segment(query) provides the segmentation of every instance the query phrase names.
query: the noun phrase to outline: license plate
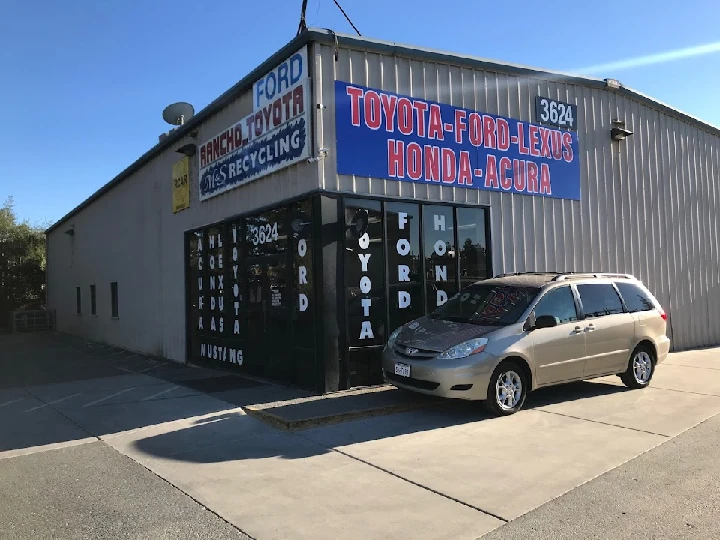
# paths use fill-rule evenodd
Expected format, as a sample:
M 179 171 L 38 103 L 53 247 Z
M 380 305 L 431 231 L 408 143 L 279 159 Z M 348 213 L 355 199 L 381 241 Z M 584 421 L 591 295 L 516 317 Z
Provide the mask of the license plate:
M 411 373 L 411 366 L 406 364 L 400 363 L 396 363 L 395 366 L 395 374 L 401 376 L 406 377 L 410 377 Z

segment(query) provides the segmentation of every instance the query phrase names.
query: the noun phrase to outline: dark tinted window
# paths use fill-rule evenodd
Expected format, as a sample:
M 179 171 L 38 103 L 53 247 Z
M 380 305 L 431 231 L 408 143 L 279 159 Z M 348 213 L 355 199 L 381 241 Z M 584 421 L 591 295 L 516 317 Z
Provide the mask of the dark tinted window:
M 286 211 L 284 207 L 267 210 L 260 215 L 251 216 L 246 218 L 246 237 L 245 256 L 252 257 L 285 253 L 287 249 L 288 237 L 285 227 L 285 219 Z
M 205 324 L 209 325 L 204 330 L 211 335 L 218 336 L 232 335 L 232 329 L 228 323 L 230 311 L 230 304 L 226 303 L 226 294 L 225 277 L 228 258 L 226 253 L 227 241 L 225 228 L 220 224 L 207 229 L 206 242 L 203 253 L 207 270 L 207 280 L 204 292 L 204 300 L 207 316 Z
M 621 301 L 614 288 L 611 284 L 585 284 L 577 286 L 582 303 L 584 312 L 586 317 L 597 317 L 614 314 L 622 313 L 623 309 Z
M 97 314 L 96 305 L 96 286 L 91 284 L 90 289 L 91 313 L 92 315 L 96 315 Z
M 468 322 L 481 325 L 506 325 L 516 323 L 521 315 L 539 292 L 537 288 L 514 287 L 478 284 L 468 287 L 448 300 L 448 302 L 433 312 L 432 317 L 457 322 Z
M 539 302 L 534 309 L 536 317 L 547 315 L 555 317 L 559 324 L 577 320 L 578 317 L 574 298 L 569 286 L 566 286 L 549 291 Z
M 295 203 L 292 208 L 290 235 L 293 254 L 293 272 L 296 290 L 295 295 L 295 312 L 293 318 L 293 346 L 308 349 L 315 349 L 315 334 L 314 315 L 315 311 L 313 249 L 312 225 L 313 221 L 311 199 Z
M 76 311 L 79 316 L 82 312 L 81 308 L 82 304 L 81 303 L 81 288 L 77 286 L 76 291 Z
M 476 208 L 457 208 L 458 245 L 460 266 L 460 285 L 461 289 L 475 282 L 489 277 L 485 219 L 485 210 Z
M 119 317 L 118 300 L 118 282 L 111 282 L 111 316 L 115 318 Z
M 655 309 L 655 305 L 648 295 L 639 287 L 635 284 L 623 282 L 618 282 L 616 284 L 630 312 L 650 311 Z

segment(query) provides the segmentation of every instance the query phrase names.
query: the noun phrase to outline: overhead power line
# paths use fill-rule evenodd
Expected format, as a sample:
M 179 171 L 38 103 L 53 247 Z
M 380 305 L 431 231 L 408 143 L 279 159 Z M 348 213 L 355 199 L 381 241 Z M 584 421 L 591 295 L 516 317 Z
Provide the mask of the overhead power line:
M 348 22 L 359 36 L 361 36 L 360 32 L 351 20 L 347 14 L 341 6 L 337 0 L 333 0 L 336 5 L 342 13 Z
M 301 8 L 301 12 L 299 25 L 297 35 L 302 33 L 307 30 L 306 13 L 307 5 L 309 0 L 303 0 Z M 333 0 L 335 4 L 341 12 L 350 25 L 354 29 L 358 36 L 362 36 L 360 32 L 348 15 L 337 0 Z M 319 11 L 319 5 L 318 8 Z
M 306 17 L 306 11 L 308 0 L 303 0 L 302 4 L 301 11 L 300 21 L 298 29 L 297 34 L 298 35 L 307 30 Z

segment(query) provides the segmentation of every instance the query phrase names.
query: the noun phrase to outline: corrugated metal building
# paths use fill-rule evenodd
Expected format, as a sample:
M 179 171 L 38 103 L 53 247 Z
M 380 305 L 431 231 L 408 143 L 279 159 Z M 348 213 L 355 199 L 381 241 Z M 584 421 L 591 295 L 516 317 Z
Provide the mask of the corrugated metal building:
M 720 344 L 720 275 L 718 234 L 720 218 L 720 130 L 612 81 L 581 78 L 311 29 L 296 38 L 213 103 L 170 134 L 116 178 L 48 230 L 48 306 L 56 311 L 58 330 L 182 362 L 203 359 L 322 391 L 380 382 L 378 352 L 394 327 L 429 311 L 468 282 L 500 273 L 519 271 L 606 271 L 632 273 L 644 281 L 668 312 L 674 349 Z

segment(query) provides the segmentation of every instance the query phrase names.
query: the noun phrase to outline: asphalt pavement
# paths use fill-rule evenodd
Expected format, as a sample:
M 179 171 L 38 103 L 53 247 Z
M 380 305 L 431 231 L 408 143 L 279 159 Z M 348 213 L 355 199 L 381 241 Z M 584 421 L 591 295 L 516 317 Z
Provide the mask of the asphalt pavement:
M 137 539 L 158 540 L 195 539 L 246 540 L 248 536 L 145 468 L 100 441 L 76 446 L 0 460 L 0 538 L 10 540 L 73 539 Z

